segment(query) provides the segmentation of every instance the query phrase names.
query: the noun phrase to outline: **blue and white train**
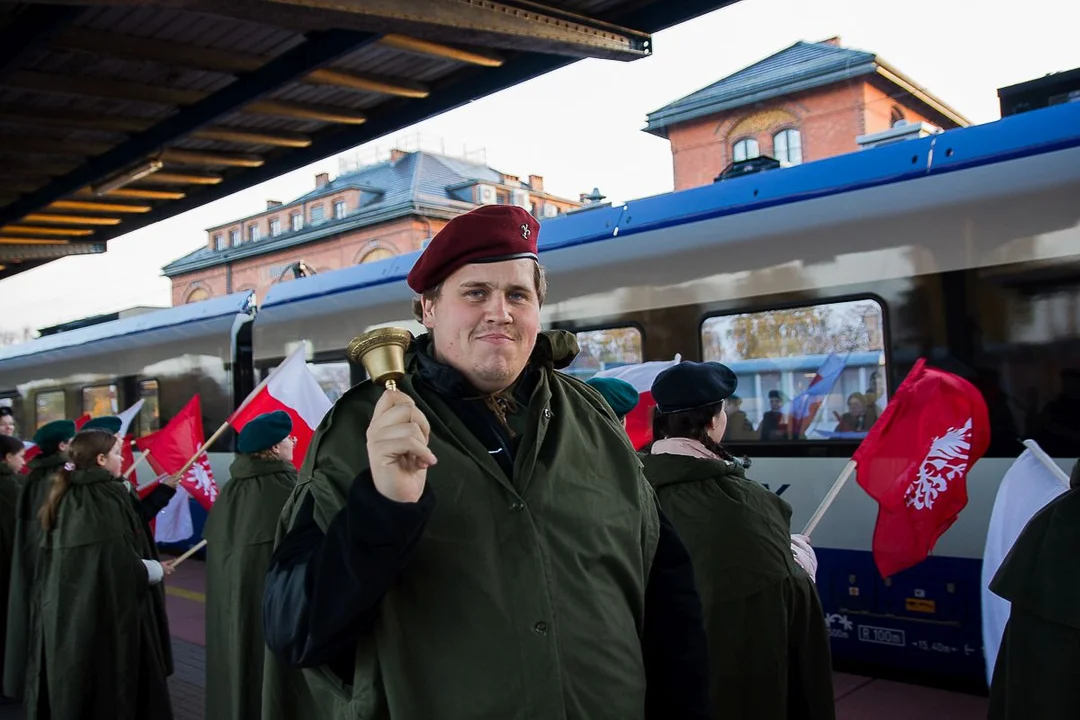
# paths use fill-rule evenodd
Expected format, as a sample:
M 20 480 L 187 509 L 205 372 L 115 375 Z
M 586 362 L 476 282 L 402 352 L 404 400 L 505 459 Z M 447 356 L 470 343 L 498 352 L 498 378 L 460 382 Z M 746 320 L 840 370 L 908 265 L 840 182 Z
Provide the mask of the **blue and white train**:
M 880 406 L 919 357 L 969 378 L 982 390 L 990 408 L 993 443 L 968 477 L 969 504 L 926 562 L 883 582 L 869 552 L 877 505 L 851 482 L 812 536 L 821 562 L 817 580 L 838 661 L 984 682 L 980 624 L 980 566 L 990 512 L 999 482 L 1027 437 L 1035 438 L 1067 472 L 1080 451 L 1080 110 L 1074 103 L 1037 110 L 990 123 L 612 206 L 597 206 L 543 222 L 539 247 L 551 283 L 542 323 L 582 333 L 583 342 L 615 328 L 635 335 L 618 361 L 720 358 L 742 371 L 743 409 L 756 427 L 768 388 L 793 396 L 813 376 L 820 354 L 780 343 L 746 344 L 783 315 L 860 307 L 857 337 L 832 343 L 857 359 L 837 385 L 838 401 L 875 383 Z M 14 406 L 22 429 L 59 416 L 74 417 L 105 397 L 122 409 L 141 396 L 149 400 L 142 429 L 151 429 L 200 392 L 208 430 L 217 427 L 237 400 L 300 342 L 327 390 L 337 394 L 364 375 L 345 360 L 347 342 L 370 327 L 393 324 L 414 328 L 405 277 L 417 255 L 410 254 L 275 285 L 259 306 L 248 292 L 71 330 L 0 350 L 0 401 Z M 740 440 L 731 450 L 754 458 L 751 474 L 794 506 L 793 530 L 801 529 L 857 446 L 858 439 L 807 434 L 806 440 Z M 212 447 L 218 476 L 225 477 L 231 438 Z

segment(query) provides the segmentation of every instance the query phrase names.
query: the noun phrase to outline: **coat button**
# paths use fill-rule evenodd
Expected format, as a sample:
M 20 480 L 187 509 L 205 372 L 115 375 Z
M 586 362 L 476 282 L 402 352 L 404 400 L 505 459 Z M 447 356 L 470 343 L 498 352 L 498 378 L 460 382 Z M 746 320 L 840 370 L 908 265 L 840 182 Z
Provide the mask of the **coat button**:
M 553 414 L 550 408 L 545 407 L 543 411 L 543 417 L 548 420 L 550 420 L 553 416 Z
M 546 623 L 542 621 L 540 621 L 534 624 L 533 629 L 535 633 L 541 635 L 546 635 L 548 627 Z
M 516 500 L 511 503 L 509 507 L 512 512 L 518 512 L 524 509 L 525 507 L 524 503 Z

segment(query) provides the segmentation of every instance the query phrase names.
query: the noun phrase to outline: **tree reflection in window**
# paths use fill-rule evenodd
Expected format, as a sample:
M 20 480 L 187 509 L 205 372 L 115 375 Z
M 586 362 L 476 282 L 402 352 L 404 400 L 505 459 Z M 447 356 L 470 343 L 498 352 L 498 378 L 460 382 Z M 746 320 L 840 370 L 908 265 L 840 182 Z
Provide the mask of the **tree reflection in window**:
M 617 328 L 590 330 L 575 333 L 580 348 L 574 362 L 563 371 L 584 380 L 603 370 L 623 365 L 643 363 L 642 336 L 641 331 L 635 327 L 621 327 Z

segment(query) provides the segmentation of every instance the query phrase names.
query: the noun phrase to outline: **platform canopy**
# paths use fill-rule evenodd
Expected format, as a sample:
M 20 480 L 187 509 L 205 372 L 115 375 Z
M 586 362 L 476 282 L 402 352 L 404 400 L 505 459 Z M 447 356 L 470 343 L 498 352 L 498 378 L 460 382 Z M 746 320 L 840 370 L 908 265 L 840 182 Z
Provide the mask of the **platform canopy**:
M 652 54 L 651 34 L 738 0 L 501 0 L 111 0 L 0 2 L 0 279 L 63 256 L 105 252 L 109 240 L 374 139 L 585 57 L 629 61 Z

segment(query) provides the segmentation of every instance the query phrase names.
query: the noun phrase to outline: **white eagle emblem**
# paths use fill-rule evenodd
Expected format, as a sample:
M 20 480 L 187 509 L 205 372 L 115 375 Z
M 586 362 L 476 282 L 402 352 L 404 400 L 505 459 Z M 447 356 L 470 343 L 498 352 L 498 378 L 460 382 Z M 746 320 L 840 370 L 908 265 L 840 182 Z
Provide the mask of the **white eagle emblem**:
M 212 503 L 216 498 L 217 492 L 217 488 L 210 471 L 205 464 L 205 456 L 194 463 L 189 470 L 188 475 L 191 482 L 204 492 Z
M 931 509 L 938 496 L 947 491 L 950 482 L 962 476 L 967 471 L 971 444 L 972 421 L 970 417 L 963 426 L 949 428 L 942 436 L 933 438 L 930 450 L 920 465 L 917 479 L 912 482 L 905 494 L 905 504 L 918 510 Z

